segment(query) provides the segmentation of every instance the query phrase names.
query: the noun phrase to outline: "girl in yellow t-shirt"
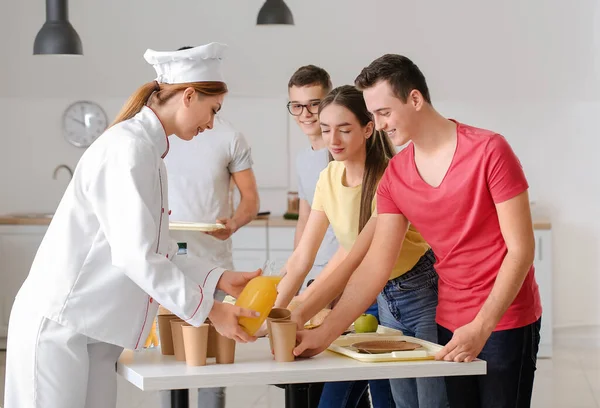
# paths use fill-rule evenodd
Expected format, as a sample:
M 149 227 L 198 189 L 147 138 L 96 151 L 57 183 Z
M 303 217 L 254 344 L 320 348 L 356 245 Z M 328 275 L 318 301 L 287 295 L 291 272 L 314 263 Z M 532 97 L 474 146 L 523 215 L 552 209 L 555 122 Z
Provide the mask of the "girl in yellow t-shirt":
M 374 233 L 374 199 L 378 183 L 396 150 L 386 134 L 375 130 L 374 122 L 366 106 L 361 92 L 352 86 L 341 86 L 330 92 L 319 106 L 319 119 L 323 137 L 334 160 L 320 175 L 316 188 L 311 212 L 298 246 L 286 263 L 286 275 L 280 284 L 276 306 L 285 307 L 289 305 L 312 266 L 319 247 L 330 223 L 340 245 L 339 249 L 313 284 L 292 303 L 299 304 L 292 316 L 301 326 L 340 294 L 345 284 L 366 253 Z M 403 243 L 401 251 L 387 283 L 377 298 L 378 317 L 381 325 L 402 330 L 404 334 L 437 343 L 437 327 L 435 321 L 437 302 L 437 275 L 434 268 L 435 258 L 429 246 L 411 225 Z M 443 378 L 395 379 L 389 381 L 397 407 L 445 407 L 447 403 Z M 325 386 L 319 407 L 339 407 L 340 391 L 336 387 L 348 386 L 341 383 L 329 383 Z M 374 407 L 381 406 L 373 392 L 375 387 L 371 384 Z

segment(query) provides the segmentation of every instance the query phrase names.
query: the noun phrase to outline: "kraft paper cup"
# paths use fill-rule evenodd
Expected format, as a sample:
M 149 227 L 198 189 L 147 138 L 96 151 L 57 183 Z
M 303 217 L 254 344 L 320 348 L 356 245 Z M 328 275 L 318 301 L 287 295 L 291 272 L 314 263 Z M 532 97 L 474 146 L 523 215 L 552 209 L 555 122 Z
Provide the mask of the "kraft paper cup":
M 271 311 L 268 316 L 268 319 L 277 320 L 289 320 L 291 316 L 291 311 L 285 308 L 272 308 Z
M 235 340 L 226 337 L 216 333 L 216 364 L 230 364 L 234 363 L 235 357 L 235 350 L 236 344 Z
M 161 351 L 162 355 L 174 355 L 173 341 L 170 321 L 175 319 L 179 319 L 176 315 L 172 314 L 165 314 L 157 316 Z
M 158 315 L 174 315 L 174 314 L 163 306 L 159 304 Z
M 181 361 L 185 361 L 185 351 L 183 342 L 182 327 L 183 325 L 187 325 L 189 324 L 180 319 L 171 320 L 171 327 L 173 342 L 174 352 L 176 360 Z
M 202 366 L 206 365 L 209 325 L 204 323 L 203 325 L 196 327 L 189 325 L 184 325 L 181 327 L 185 353 L 185 359 L 188 366 Z
M 208 358 L 216 357 L 217 337 L 218 333 L 212 323 L 209 324 L 208 332 L 208 336 L 207 357 L 210 357 Z
M 293 351 L 296 344 L 296 338 L 297 326 L 294 321 L 276 320 L 271 322 L 271 328 L 273 340 L 273 348 L 275 360 L 279 362 L 289 362 L 294 361 Z
M 273 308 L 269 314 L 267 318 L 267 329 L 269 340 L 271 351 L 273 354 L 273 345 L 271 327 L 271 322 L 275 320 L 289 321 L 291 317 L 291 311 L 287 309 L 283 308 Z

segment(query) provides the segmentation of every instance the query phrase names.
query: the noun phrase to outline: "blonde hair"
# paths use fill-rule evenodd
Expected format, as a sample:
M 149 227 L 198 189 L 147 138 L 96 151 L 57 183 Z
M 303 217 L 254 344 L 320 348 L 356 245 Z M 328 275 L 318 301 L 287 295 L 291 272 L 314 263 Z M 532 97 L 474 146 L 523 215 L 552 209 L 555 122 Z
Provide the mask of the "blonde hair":
M 224 94 L 228 91 L 226 84 L 222 82 L 201 82 L 174 84 L 159 84 L 156 80 L 145 84 L 138 88 L 130 97 L 122 108 L 111 126 L 134 117 L 146 105 L 153 94 L 158 105 L 162 105 L 179 92 L 191 87 L 197 92 L 202 95 L 213 96 Z

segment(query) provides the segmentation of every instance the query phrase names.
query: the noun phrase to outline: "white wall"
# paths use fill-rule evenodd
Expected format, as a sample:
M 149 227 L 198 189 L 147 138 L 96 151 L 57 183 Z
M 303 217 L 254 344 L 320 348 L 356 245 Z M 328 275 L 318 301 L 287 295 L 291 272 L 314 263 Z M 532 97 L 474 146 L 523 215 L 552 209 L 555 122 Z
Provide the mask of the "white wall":
M 141 59 L 145 48 L 168 49 L 218 40 L 231 45 L 225 69 L 232 95 L 285 96 L 287 79 L 297 66 L 313 62 L 331 71 L 335 84 L 350 83 L 364 65 L 385 52 L 404 53 L 416 61 L 428 77 L 434 103 L 443 113 L 472 124 L 497 130 L 505 134 L 523 161 L 531 184 L 532 198 L 551 216 L 554 234 L 555 270 L 555 326 L 600 324 L 600 223 L 599 138 L 600 122 L 600 3 L 596 0 L 509 0 L 492 2 L 477 0 L 433 1 L 369 0 L 287 1 L 295 16 L 296 27 L 257 27 L 254 20 L 263 0 L 187 0 L 71 1 L 71 20 L 83 40 L 84 58 L 35 57 L 31 55 L 34 36 L 44 20 L 43 1 L 4 1 L 0 6 L 0 109 L 3 157 L 0 161 L 0 212 L 29 210 L 48 211 L 56 205 L 67 180 L 51 180 L 51 172 L 58 163 L 76 164 L 81 152 L 65 143 L 60 132 L 60 113 L 70 102 L 83 97 L 101 102 L 112 118 L 123 100 L 140 84 L 153 78 L 152 69 Z M 285 189 L 262 189 L 263 208 L 280 213 L 285 210 Z M 296 131 L 288 133 L 290 158 L 306 143 Z M 295 187 L 292 159 L 287 170 L 291 189 Z

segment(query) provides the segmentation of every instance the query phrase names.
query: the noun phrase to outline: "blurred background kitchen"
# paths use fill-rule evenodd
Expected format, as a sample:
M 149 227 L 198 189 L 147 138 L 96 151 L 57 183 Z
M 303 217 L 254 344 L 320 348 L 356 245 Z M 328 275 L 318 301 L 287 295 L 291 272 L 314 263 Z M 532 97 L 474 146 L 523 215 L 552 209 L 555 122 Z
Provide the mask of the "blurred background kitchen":
M 296 189 L 294 156 L 309 143 L 286 112 L 287 81 L 296 68 L 307 63 L 321 66 L 330 72 L 334 86 L 352 82 L 363 66 L 384 53 L 403 53 L 415 61 L 428 79 L 434 105 L 442 114 L 476 126 L 492 129 L 505 135 L 521 159 L 530 183 L 537 242 L 536 267 L 544 304 L 543 355 L 548 358 L 540 362 L 534 399 L 535 407 L 600 407 L 600 160 L 600 0 L 411 1 L 401 0 L 286 0 L 295 24 L 260 25 L 256 19 L 265 0 L 161 0 L 82 0 L 69 2 L 69 19 L 81 39 L 83 56 L 33 55 L 34 39 L 46 19 L 44 2 L 7 0 L 0 2 L 0 121 L 2 134 L 0 180 L 0 349 L 3 345 L 12 301 L 26 274 L 47 225 L 85 148 L 68 143 L 62 117 L 68 107 L 79 101 L 90 101 L 112 121 L 124 101 L 139 85 L 154 78 L 153 70 L 141 57 L 146 48 L 169 50 L 216 41 L 230 45 L 224 68 L 230 92 L 219 115 L 231 122 L 250 142 L 260 197 L 260 210 L 271 215 L 246 226 L 234 235 L 234 261 L 238 270 L 260 266 L 265 259 L 286 259 L 293 249 L 294 222 L 281 217 L 295 205 L 288 200 Z M 235 405 L 235 396 L 228 399 L 228 406 L 278 407 L 281 399 L 280 389 L 257 390 L 250 404 Z M 153 406 L 154 398 L 121 383 L 120 403 L 124 407 Z

